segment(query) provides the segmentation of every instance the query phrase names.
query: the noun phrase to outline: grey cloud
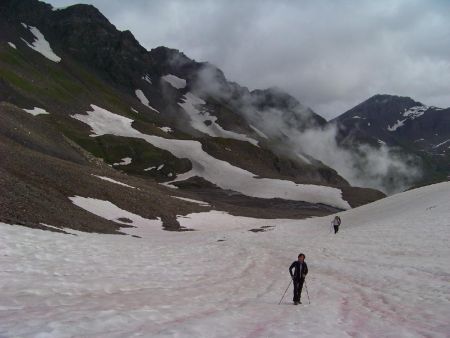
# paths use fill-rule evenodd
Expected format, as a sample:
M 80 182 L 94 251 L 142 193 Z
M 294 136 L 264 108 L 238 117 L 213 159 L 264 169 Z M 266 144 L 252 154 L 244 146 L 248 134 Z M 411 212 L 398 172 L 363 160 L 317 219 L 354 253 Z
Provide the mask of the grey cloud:
M 376 93 L 384 93 L 410 96 L 426 104 L 446 107 L 450 105 L 450 44 L 450 22 L 446 16 L 450 11 L 450 2 L 441 0 L 423 1 L 416 0 L 344 1 L 323 0 L 287 1 L 252 1 L 160 0 L 151 1 L 137 0 L 130 2 L 115 0 L 80 1 L 94 4 L 120 29 L 130 29 L 140 42 L 149 49 L 162 45 L 182 50 L 186 55 L 200 61 L 209 61 L 221 68 L 228 78 L 252 89 L 276 86 L 285 90 L 326 118 L 334 117 Z M 75 2 L 64 0 L 51 0 L 53 6 L 62 6 Z
M 337 171 L 343 177 L 354 186 L 369 187 L 383 191 L 388 194 L 404 191 L 422 176 L 420 159 L 402 153 L 397 149 L 381 145 L 377 147 L 366 145 L 359 145 L 352 149 L 341 147 L 336 141 L 338 131 L 336 125 L 331 124 L 321 127 L 314 123 L 310 112 L 305 106 L 295 105 L 290 108 L 291 112 L 271 107 L 262 107 L 257 103 L 258 99 L 249 93 L 243 92 L 237 99 L 233 99 L 232 93 L 224 88 L 216 76 L 215 69 L 206 66 L 200 73 L 194 91 L 204 97 L 213 96 L 224 99 L 228 102 L 246 118 L 250 125 L 254 126 L 272 139 L 269 146 L 289 157 L 295 158 L 299 156 L 318 160 Z

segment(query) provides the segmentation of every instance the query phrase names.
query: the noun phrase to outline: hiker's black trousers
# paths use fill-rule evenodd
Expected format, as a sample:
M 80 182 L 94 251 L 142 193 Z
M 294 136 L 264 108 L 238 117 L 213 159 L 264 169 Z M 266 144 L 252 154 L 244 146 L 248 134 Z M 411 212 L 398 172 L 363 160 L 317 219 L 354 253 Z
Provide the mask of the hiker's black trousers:
M 335 225 L 334 226 L 335 235 L 338 231 L 339 229 L 339 226 Z
M 301 297 L 302 288 L 303 288 L 304 279 L 303 278 L 299 280 L 295 279 L 293 282 L 294 286 L 294 290 L 293 301 L 295 302 L 299 302 Z

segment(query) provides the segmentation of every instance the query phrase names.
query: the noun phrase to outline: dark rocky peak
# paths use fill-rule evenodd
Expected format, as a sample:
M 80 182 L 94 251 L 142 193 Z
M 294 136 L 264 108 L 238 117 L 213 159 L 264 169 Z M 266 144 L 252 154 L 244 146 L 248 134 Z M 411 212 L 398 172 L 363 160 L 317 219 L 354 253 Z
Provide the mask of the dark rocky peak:
M 254 107 L 259 110 L 276 109 L 284 113 L 285 117 L 292 121 L 297 121 L 298 128 L 302 129 L 317 126 L 322 126 L 326 124 L 326 120 L 309 108 L 301 104 L 296 98 L 276 87 L 271 87 L 271 88 L 260 90 L 259 89 L 251 91 L 252 102 Z
M 63 43 L 72 48 L 81 47 L 88 49 L 93 48 L 111 48 L 117 51 L 122 48 L 131 48 L 130 53 L 138 52 L 142 54 L 147 52 L 134 37 L 130 31 L 120 31 L 112 24 L 108 20 L 98 9 L 91 5 L 78 4 L 63 9 L 57 10 L 52 13 L 52 22 L 48 24 L 56 29 Z M 125 54 L 123 50 L 120 54 Z
M 147 73 L 152 73 L 152 64 L 146 49 L 141 46 L 130 31 L 118 31 L 98 9 L 93 6 L 80 4 L 53 11 L 51 19 L 47 25 L 58 45 L 73 57 L 102 74 L 104 78 L 122 86 L 134 88 L 136 83 Z
M 168 73 L 175 75 L 188 80 L 189 83 L 199 92 L 205 95 L 216 96 L 218 87 L 224 93 L 230 92 L 232 87 L 221 70 L 210 63 L 206 62 L 198 62 L 188 57 L 183 53 L 178 50 L 161 46 L 151 50 L 149 54 L 154 64 L 156 69 L 160 76 L 164 75 Z
M 35 25 L 46 17 L 52 10 L 52 6 L 43 2 L 36 0 L 0 0 L 0 16 L 9 22 L 16 21 L 25 21 L 29 24 Z
M 393 95 L 383 94 L 376 94 L 361 104 L 382 105 L 389 105 L 393 104 L 402 105 L 417 106 L 424 105 L 421 103 L 413 100 L 412 98 Z
M 364 101 L 331 121 L 342 121 L 348 119 L 360 118 L 365 119 L 369 119 L 373 121 L 389 121 L 398 117 L 398 115 L 413 107 L 422 106 L 424 105 L 420 102 L 416 101 L 409 97 L 405 97 L 385 94 L 377 94 Z
M 92 5 L 82 4 L 76 4 L 63 8 L 54 10 L 54 16 L 58 17 L 59 20 L 68 20 L 73 22 L 77 22 L 83 24 L 99 24 L 103 25 L 108 26 L 112 29 L 116 29 L 101 12 L 97 8 Z
M 276 87 L 269 87 L 271 88 L 260 90 L 262 89 L 258 89 L 251 91 L 251 95 L 254 101 L 255 105 L 261 107 L 261 108 L 266 107 L 292 110 L 301 105 L 299 101 L 287 93 Z
M 161 67 L 167 67 L 171 68 L 176 69 L 182 68 L 191 64 L 195 63 L 195 61 L 189 58 L 183 53 L 176 49 L 169 48 L 164 46 L 159 46 L 149 51 L 149 54 L 154 63 Z

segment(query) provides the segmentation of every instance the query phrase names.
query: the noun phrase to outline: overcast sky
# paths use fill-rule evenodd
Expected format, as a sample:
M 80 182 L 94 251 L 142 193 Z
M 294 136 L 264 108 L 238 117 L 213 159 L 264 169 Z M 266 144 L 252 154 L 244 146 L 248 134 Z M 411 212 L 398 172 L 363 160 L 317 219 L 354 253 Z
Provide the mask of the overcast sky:
M 379 93 L 409 96 L 428 105 L 450 107 L 450 0 L 339 0 L 256 0 L 252 1 L 238 0 L 209 1 L 205 0 L 93 0 L 89 1 L 45 0 L 56 7 L 77 3 L 89 3 L 94 5 L 120 30 L 129 29 L 143 46 L 149 49 L 162 45 L 181 50 L 189 57 L 199 61 L 209 61 L 223 70 L 228 79 L 253 89 L 276 86 L 288 92 L 321 115 L 329 119 L 343 112 L 373 95 Z

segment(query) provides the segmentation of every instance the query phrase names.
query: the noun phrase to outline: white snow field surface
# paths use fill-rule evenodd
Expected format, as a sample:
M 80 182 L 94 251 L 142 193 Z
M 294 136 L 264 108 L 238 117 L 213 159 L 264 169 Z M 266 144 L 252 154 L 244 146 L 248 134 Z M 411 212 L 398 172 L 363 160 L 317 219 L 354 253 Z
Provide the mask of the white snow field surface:
M 40 115 L 44 115 L 51 114 L 45 110 L 45 109 L 37 107 L 32 108 L 34 109 L 22 109 L 26 112 L 34 116 Z
M 43 34 L 35 27 L 22 23 L 22 26 L 29 30 L 34 36 L 35 40 L 31 43 L 22 38 L 21 39 L 26 45 L 50 60 L 57 63 L 61 61 L 61 58 L 53 52 L 49 43 L 45 38 Z
M 263 198 L 280 198 L 303 201 L 314 203 L 322 203 L 344 209 L 349 209 L 350 205 L 342 197 L 342 193 L 340 189 L 330 187 L 313 185 L 297 184 L 291 181 L 274 179 L 258 178 L 252 173 L 243 169 L 234 166 L 227 162 L 214 158 L 203 150 L 200 142 L 189 140 L 168 139 L 157 136 L 144 134 L 136 130 L 132 126 L 133 120 L 120 115 L 114 114 L 98 106 L 91 105 L 93 111 L 88 111 L 86 115 L 77 114 L 71 116 L 89 125 L 93 132 L 92 136 L 110 134 L 118 136 L 139 138 L 148 142 L 154 146 L 168 151 L 178 158 L 188 158 L 192 164 L 192 170 L 177 177 L 177 181 L 185 180 L 191 177 L 198 176 L 222 188 L 236 191 L 248 196 Z
M 248 142 L 258 147 L 258 141 L 243 134 L 230 131 L 223 129 L 217 122 L 217 117 L 211 115 L 206 111 L 200 108 L 207 102 L 190 92 L 188 92 L 183 97 L 183 102 L 177 104 L 181 106 L 191 119 L 191 126 L 196 129 L 212 137 L 220 137 L 234 139 Z
M 146 106 L 152 110 L 158 113 L 160 113 L 157 109 L 153 108 L 149 103 L 149 101 L 141 89 L 136 89 L 138 90 L 135 90 L 136 97 L 140 100 L 142 104 Z
M 139 227 L 138 229 L 129 228 L 121 231 L 130 234 L 136 234 L 145 231 L 147 232 L 161 229 L 162 223 L 160 219 L 147 219 L 123 209 L 108 201 L 93 198 L 77 196 L 69 197 L 73 204 L 93 214 L 111 221 L 128 226 Z M 124 221 L 121 219 L 126 219 L 129 221 Z
M 368 205 L 341 213 L 342 225 L 338 235 L 330 233 L 331 216 L 297 221 L 261 220 L 227 216 L 221 218 L 219 212 L 208 222 L 211 213 L 194 214 L 199 230 L 180 233 L 156 231 L 143 239 L 129 236 L 92 234 L 72 231 L 76 236 L 1 224 L 0 249 L 0 336 L 5 337 L 351 337 L 448 337 L 450 330 L 450 248 L 448 244 L 450 233 L 450 183 L 442 183 L 395 195 Z M 305 252 L 309 270 L 306 282 L 310 303 L 304 286 L 301 305 L 291 305 L 292 285 L 280 305 L 279 301 L 290 280 L 288 268 L 299 252 Z M 255 233 L 246 230 L 264 225 L 276 226 L 270 231 Z M 233 226 L 224 226 L 234 220 Z
M 167 82 L 173 87 L 176 89 L 181 89 L 185 88 L 187 83 L 185 79 L 180 78 L 172 74 L 167 74 L 162 77 L 163 80 Z

